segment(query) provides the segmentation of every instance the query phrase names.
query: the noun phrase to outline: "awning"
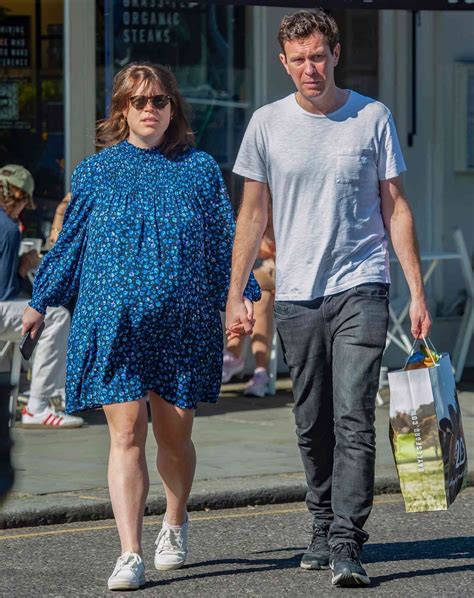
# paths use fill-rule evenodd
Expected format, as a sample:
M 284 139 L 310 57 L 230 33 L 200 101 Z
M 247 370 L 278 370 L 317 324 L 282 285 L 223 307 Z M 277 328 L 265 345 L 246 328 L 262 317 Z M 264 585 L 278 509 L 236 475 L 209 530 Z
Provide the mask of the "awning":
M 329 9 L 396 9 L 416 11 L 421 10 L 474 10 L 474 0 L 297 0 L 293 1 L 289 0 L 207 0 L 207 2 L 223 5 L 249 5 L 272 6 L 286 7 L 292 9 L 304 7 L 315 9 L 319 7 Z

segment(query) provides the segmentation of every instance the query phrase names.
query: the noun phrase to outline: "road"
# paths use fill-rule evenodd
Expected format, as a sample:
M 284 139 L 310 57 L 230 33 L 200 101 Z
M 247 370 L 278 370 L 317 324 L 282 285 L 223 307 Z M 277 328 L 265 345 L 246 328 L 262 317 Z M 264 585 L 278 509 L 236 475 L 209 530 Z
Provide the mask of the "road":
M 299 556 L 307 543 L 310 519 L 302 503 L 218 511 L 191 513 L 190 557 L 186 568 L 173 572 L 159 572 L 153 569 L 154 542 L 160 521 L 154 517 L 145 518 L 144 544 L 147 584 L 137 595 L 164 597 L 232 597 L 249 596 L 278 598 L 292 596 L 304 597 L 346 595 L 358 590 L 331 589 L 329 571 L 315 572 L 298 569 Z M 364 560 L 373 585 L 365 591 L 372 596 L 463 597 L 474 596 L 474 487 L 464 491 L 449 511 L 436 513 L 406 514 L 400 496 L 394 495 L 377 497 L 375 506 L 367 527 L 371 537 L 364 551 Z M 113 520 L 0 531 L 0 596 L 17 597 L 94 597 L 112 595 L 106 588 L 106 581 L 112 570 L 119 547 Z

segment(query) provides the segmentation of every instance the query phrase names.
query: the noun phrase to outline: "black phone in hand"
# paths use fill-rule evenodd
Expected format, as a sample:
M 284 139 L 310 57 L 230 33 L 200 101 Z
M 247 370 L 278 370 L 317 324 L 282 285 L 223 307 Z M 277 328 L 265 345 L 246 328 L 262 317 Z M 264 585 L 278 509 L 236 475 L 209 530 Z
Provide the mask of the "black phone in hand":
M 19 347 L 20 352 L 24 358 L 24 359 L 29 360 L 38 341 L 43 331 L 45 326 L 44 321 L 40 326 L 34 339 L 32 339 L 30 333 L 31 329 L 23 336 L 21 341 Z

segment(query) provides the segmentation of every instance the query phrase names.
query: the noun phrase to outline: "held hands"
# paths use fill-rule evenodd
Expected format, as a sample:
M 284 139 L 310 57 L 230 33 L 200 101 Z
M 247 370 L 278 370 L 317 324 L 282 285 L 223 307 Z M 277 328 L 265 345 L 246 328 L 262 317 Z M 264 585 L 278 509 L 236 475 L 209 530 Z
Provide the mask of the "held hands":
M 228 300 L 226 310 L 226 335 L 228 341 L 233 339 L 252 334 L 253 329 L 255 322 L 253 315 L 253 304 L 249 299 L 243 298 L 245 299 Z
M 21 333 L 23 337 L 31 329 L 31 337 L 33 340 L 36 336 L 37 332 L 41 325 L 44 320 L 44 315 L 39 313 L 34 309 L 27 305 L 23 314 L 22 321 L 22 329 Z
M 413 300 L 412 298 L 409 313 L 410 313 L 411 327 L 411 332 L 414 338 L 418 339 L 420 338 L 429 336 L 432 325 L 432 320 L 426 302 L 426 298 Z

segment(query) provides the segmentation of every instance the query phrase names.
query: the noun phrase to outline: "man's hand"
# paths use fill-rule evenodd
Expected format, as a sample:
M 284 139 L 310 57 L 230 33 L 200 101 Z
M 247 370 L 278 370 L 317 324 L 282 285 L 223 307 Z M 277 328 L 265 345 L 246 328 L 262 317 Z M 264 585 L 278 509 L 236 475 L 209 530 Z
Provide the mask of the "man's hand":
M 240 300 L 228 300 L 226 310 L 226 335 L 228 341 L 243 336 L 252 334 L 254 323 L 255 325 L 255 320 L 253 316 L 253 303 L 248 299 L 245 298 Z
M 34 309 L 29 306 L 27 306 L 24 311 L 22 319 L 22 329 L 21 333 L 23 337 L 30 329 L 31 331 L 30 335 L 32 339 L 34 339 L 41 325 L 44 320 L 44 315 L 38 312 Z
M 410 307 L 411 332 L 414 338 L 418 339 L 424 337 L 428 337 L 432 326 L 432 320 L 425 299 L 421 299 L 419 300 L 412 300 Z
M 23 254 L 19 259 L 19 263 L 18 272 L 21 277 L 25 278 L 28 272 L 33 269 L 37 267 L 40 261 L 40 257 L 37 251 L 33 249 Z

